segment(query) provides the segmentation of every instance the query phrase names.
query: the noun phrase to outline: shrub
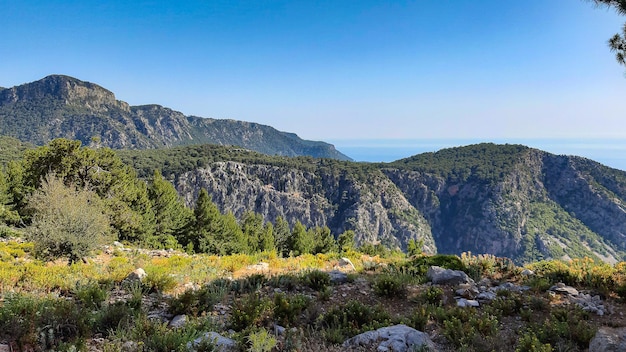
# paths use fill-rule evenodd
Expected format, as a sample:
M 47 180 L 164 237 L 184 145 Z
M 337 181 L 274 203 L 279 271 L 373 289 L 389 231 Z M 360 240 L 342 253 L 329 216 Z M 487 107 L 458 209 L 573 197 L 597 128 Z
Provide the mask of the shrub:
M 527 332 L 519 338 L 515 352 L 552 352 L 552 348 L 550 344 L 542 344 L 534 333 L 529 331 Z
M 323 290 L 325 288 L 330 285 L 331 281 L 330 280 L 330 276 L 328 273 L 318 270 L 313 270 L 304 274 L 303 279 L 304 284 L 314 290 L 319 291 Z
M 213 281 L 196 291 L 188 290 L 179 295 L 178 297 L 170 299 L 169 304 L 169 312 L 175 315 L 184 314 L 190 314 L 196 316 L 201 315 L 202 313 L 211 311 L 216 303 L 221 302 L 230 290 L 230 281 L 223 279 L 219 279 Z
M 440 287 L 434 286 L 429 286 L 423 291 L 414 298 L 413 300 L 419 303 L 440 306 L 443 304 L 444 291 Z
M 341 335 L 343 340 L 348 337 L 350 337 L 362 332 L 375 329 L 389 325 L 390 321 L 390 315 L 379 306 L 371 307 L 354 300 L 352 300 L 344 305 L 334 307 L 320 317 L 320 322 L 327 332 L 333 332 L 333 336 Z
M 236 301 L 235 301 L 232 307 L 229 325 L 230 328 L 236 331 L 241 331 L 250 327 L 259 327 L 269 320 L 271 312 L 271 303 L 268 299 L 262 298 L 257 294 L 251 294 Z
M 307 297 L 300 294 L 292 296 L 288 296 L 281 293 L 274 294 L 274 304 L 273 309 L 274 319 L 284 326 L 290 326 L 297 322 L 299 315 L 310 306 L 311 300 Z
M 86 284 L 77 284 L 76 288 L 74 289 L 74 293 L 76 296 L 85 307 L 89 309 L 100 309 L 103 303 L 108 297 L 108 291 L 102 288 L 98 283 L 94 282 L 90 282 Z
M 268 281 L 264 274 L 253 274 L 246 277 L 233 281 L 231 286 L 233 291 L 238 294 L 245 294 L 254 292 L 258 290 Z
M 29 207 L 34 213 L 33 220 L 27 231 L 28 236 L 35 244 L 36 255 L 44 259 L 53 259 L 65 257 L 72 263 L 77 261 L 84 257 L 93 249 L 112 239 L 109 219 L 102 210 L 98 196 L 94 193 L 84 190 L 80 190 L 64 185 L 63 181 L 53 176 L 48 176 L 39 190 L 32 194 L 28 201 Z
M 277 344 L 277 339 L 271 335 L 268 331 L 263 328 L 259 330 L 248 335 L 248 341 L 250 346 L 249 351 L 252 352 L 270 352 Z
M 406 283 L 401 278 L 396 275 L 381 275 L 374 281 L 373 286 L 374 292 L 379 296 L 390 298 L 393 297 L 398 297 L 406 295 L 406 291 L 407 287 Z

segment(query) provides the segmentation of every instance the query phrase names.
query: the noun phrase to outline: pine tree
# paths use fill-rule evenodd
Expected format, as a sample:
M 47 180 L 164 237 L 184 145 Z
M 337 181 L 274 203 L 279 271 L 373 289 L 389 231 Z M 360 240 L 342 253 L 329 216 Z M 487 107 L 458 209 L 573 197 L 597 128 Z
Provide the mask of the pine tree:
M 336 241 L 332 234 L 330 229 L 326 226 L 321 227 L 316 227 L 313 229 L 315 240 L 314 239 L 315 246 L 314 253 L 327 253 L 331 252 L 336 251 L 337 247 Z
M 192 243 L 196 252 L 209 253 L 220 253 L 216 237 L 222 229 L 222 216 L 216 204 L 212 201 L 205 188 L 201 190 L 194 209 L 194 214 L 195 220 L 192 226 L 188 229 L 185 244 Z
M 192 218 L 192 212 L 183 204 L 181 199 L 173 185 L 162 177 L 159 171 L 155 169 L 153 178 L 148 187 L 148 196 L 151 201 L 156 223 L 155 232 L 156 237 L 163 240 L 173 236 L 177 239 L 181 238 L 183 230 Z
M 284 256 L 288 256 L 291 249 L 289 241 L 290 241 L 291 232 L 289 225 L 286 220 L 280 216 L 275 219 L 274 225 L 274 234 L 275 246 L 279 254 Z
M 312 253 L 315 245 L 314 242 L 314 235 L 312 231 L 307 231 L 303 224 L 297 221 L 292 231 L 290 239 L 290 243 L 291 255 L 298 256 L 303 254 Z

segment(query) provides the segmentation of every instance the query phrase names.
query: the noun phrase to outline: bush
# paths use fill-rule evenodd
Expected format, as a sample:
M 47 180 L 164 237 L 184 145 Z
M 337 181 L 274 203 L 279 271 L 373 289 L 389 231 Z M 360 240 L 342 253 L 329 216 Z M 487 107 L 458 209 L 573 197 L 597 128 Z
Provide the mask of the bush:
M 304 284 L 314 290 L 320 291 L 326 288 L 331 283 L 329 274 L 325 272 L 318 270 L 313 270 L 304 274 L 303 279 Z
M 399 276 L 393 275 L 381 275 L 374 281 L 373 286 L 374 292 L 379 296 L 390 298 L 393 297 L 398 297 L 406 295 L 406 291 L 407 287 L 406 283 Z
M 320 317 L 320 321 L 322 325 L 326 330 L 327 339 L 329 338 L 328 333 L 332 332 L 331 336 L 337 337 L 341 336 L 342 340 L 363 332 L 390 325 L 390 315 L 379 306 L 371 307 L 354 300 L 352 300 L 344 305 L 334 307 L 325 314 Z
M 70 264 L 79 260 L 84 257 L 92 250 L 112 239 L 109 219 L 105 214 L 99 204 L 100 200 L 96 194 L 85 190 L 79 190 L 64 185 L 63 181 L 53 176 L 48 176 L 41 189 L 32 194 L 28 202 L 29 207 L 34 213 L 33 220 L 27 231 L 27 235 L 35 244 L 36 255 L 44 259 L 54 259 L 62 257 L 68 258 Z
M 444 292 L 440 287 L 434 286 L 429 286 L 417 296 L 413 300 L 419 303 L 440 306 L 443 304 Z
M 300 294 L 292 296 L 288 296 L 281 293 L 274 294 L 274 305 L 273 309 L 274 319 L 280 324 L 284 326 L 290 326 L 296 323 L 300 314 L 309 307 L 311 300 L 307 297 Z
M 269 320 L 271 312 L 271 303 L 268 299 L 262 298 L 257 294 L 251 294 L 234 302 L 232 307 L 229 325 L 230 328 L 236 331 L 240 331 L 252 327 L 260 327 Z
M 98 283 L 94 282 L 90 282 L 86 284 L 77 284 L 76 288 L 74 289 L 74 293 L 76 296 L 85 307 L 89 309 L 100 309 L 104 301 L 108 298 L 108 294 L 107 290 L 102 288 Z

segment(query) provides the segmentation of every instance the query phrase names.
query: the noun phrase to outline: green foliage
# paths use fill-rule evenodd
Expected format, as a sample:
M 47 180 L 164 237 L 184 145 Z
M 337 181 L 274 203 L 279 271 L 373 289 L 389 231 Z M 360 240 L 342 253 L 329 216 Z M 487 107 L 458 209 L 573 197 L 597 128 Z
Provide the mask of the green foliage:
M 346 252 L 353 250 L 354 250 L 355 246 L 355 235 L 354 231 L 350 230 L 347 230 L 338 236 L 337 241 L 338 246 L 341 251 Z
M 282 293 L 278 293 L 274 295 L 273 306 L 273 315 L 275 320 L 281 325 L 285 327 L 294 326 L 298 321 L 299 315 L 310 306 L 311 300 L 307 296 L 300 294 L 289 296 Z
M 530 331 L 523 334 L 519 339 L 516 347 L 515 352 L 552 352 L 552 348 L 550 344 L 542 344 L 537 337 L 533 332 Z
M 444 292 L 440 287 L 434 286 L 428 286 L 413 299 L 419 303 L 432 305 L 436 306 L 440 306 L 443 304 Z
M 294 226 L 290 237 L 288 241 L 292 256 L 299 256 L 299 255 L 312 253 L 315 247 L 315 235 L 311 231 L 307 231 L 303 224 L 297 221 Z
M 378 296 L 390 298 L 397 297 L 402 297 L 406 295 L 407 285 L 403 278 L 397 275 L 392 275 L 386 274 L 378 276 L 373 283 L 372 287 L 374 291 Z
M 176 238 L 183 238 L 183 231 L 188 225 L 192 218 L 192 213 L 183 203 L 181 199 L 173 185 L 162 177 L 159 171 L 155 170 L 153 177 L 148 186 L 148 196 L 151 202 L 151 207 L 155 217 L 155 235 L 162 238 L 169 236 Z M 156 243 L 164 243 L 166 240 L 157 240 Z
M 326 272 L 318 270 L 311 270 L 313 271 L 306 272 L 303 276 L 303 283 L 307 286 L 316 291 L 321 291 L 331 284 L 330 275 Z
M 407 249 L 407 254 L 410 256 L 417 256 L 422 255 L 422 249 L 425 241 L 421 240 L 417 241 L 413 239 L 408 240 Z
M 137 179 L 134 170 L 124 164 L 109 148 L 93 149 L 82 147 L 80 141 L 72 141 L 64 139 L 55 139 L 45 146 L 27 151 L 22 161 L 8 165 L 9 191 L 17 210 L 28 219 L 32 214 L 25 205 L 30 194 L 40 188 L 48 175 L 53 175 L 63 180 L 64 184 L 77 189 L 93 191 L 102 201 L 113 228 L 117 230 L 121 239 L 135 241 L 143 241 L 154 232 L 154 216 L 148 196 L 146 183 Z
M 230 328 L 236 331 L 240 331 L 252 327 L 260 327 L 267 323 L 272 313 L 272 302 L 265 298 L 261 298 L 258 294 L 249 294 L 237 300 L 233 303 L 229 323 Z
M 265 275 L 261 274 L 254 274 L 241 278 L 240 278 L 232 282 L 231 287 L 234 292 L 238 294 L 244 294 L 254 292 L 259 290 L 268 280 Z
M 53 176 L 48 176 L 40 189 L 29 197 L 29 207 L 35 213 L 31 225 L 27 230 L 28 236 L 35 244 L 36 253 L 42 258 L 49 259 L 64 257 L 68 258 L 70 264 L 79 260 L 86 255 L 93 249 L 111 240 L 108 216 L 104 214 L 98 197 L 90 191 L 78 190 L 64 185 L 61 180 Z
M 320 317 L 320 324 L 332 334 L 327 336 L 327 338 L 334 336 L 342 341 L 349 337 L 354 336 L 365 331 L 377 329 L 386 326 L 390 325 L 390 315 L 379 306 L 372 307 L 361 303 L 355 300 L 348 301 L 348 303 L 334 307 Z M 337 342 L 333 338 L 331 342 Z
M 270 352 L 276 347 L 277 343 L 277 339 L 271 335 L 268 331 L 262 328 L 257 331 L 253 332 L 248 335 L 249 348 L 248 352 Z
M 89 282 L 85 284 L 78 283 L 75 288 L 74 293 L 80 302 L 88 309 L 98 309 L 102 308 L 103 304 L 108 297 L 108 291 L 96 282 Z
M 454 255 L 445 255 L 440 254 L 432 256 L 419 256 L 397 266 L 398 270 L 408 275 L 412 275 L 416 277 L 424 277 L 426 274 L 429 267 L 434 266 L 439 266 L 448 269 L 465 271 L 467 268 L 458 256 Z

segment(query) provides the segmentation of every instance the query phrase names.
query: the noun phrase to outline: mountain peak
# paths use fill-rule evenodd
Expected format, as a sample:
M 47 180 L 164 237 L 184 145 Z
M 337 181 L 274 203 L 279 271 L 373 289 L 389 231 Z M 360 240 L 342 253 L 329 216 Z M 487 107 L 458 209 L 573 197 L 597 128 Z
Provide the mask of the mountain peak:
M 25 102 L 47 100 L 59 101 L 67 105 L 73 105 L 86 106 L 92 109 L 99 110 L 106 109 L 106 105 L 119 105 L 112 92 L 96 84 L 84 81 L 65 75 L 49 75 L 40 80 L 3 90 L 0 96 L 0 105 L 15 103 L 21 101 Z

